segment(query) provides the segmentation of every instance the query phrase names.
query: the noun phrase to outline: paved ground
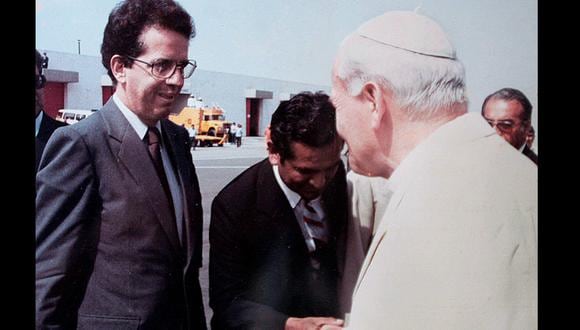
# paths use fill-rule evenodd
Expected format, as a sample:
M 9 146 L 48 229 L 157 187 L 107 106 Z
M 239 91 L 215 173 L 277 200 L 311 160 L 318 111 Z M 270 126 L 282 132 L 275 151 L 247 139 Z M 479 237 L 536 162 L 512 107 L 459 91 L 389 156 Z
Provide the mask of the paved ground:
M 203 250 L 203 265 L 200 275 L 200 279 L 205 306 L 206 318 L 209 326 L 212 312 L 209 306 L 208 284 L 208 273 L 209 251 L 208 233 L 210 220 L 210 213 L 211 203 L 213 199 L 222 188 L 234 178 L 251 165 L 265 158 L 267 154 L 264 137 L 244 137 L 242 146 L 238 148 L 234 145 L 226 145 L 222 147 L 198 147 L 192 153 L 193 160 L 196 167 L 197 173 L 200 183 L 200 189 L 202 193 L 202 201 L 204 213 Z

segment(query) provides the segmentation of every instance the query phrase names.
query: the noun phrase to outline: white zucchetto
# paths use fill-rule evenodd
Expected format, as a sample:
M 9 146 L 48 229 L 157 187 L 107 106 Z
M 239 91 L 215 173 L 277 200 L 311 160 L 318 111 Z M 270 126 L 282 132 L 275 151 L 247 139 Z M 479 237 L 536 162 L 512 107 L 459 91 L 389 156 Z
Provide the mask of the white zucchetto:
M 433 20 L 425 16 L 409 11 L 391 11 L 385 13 L 366 22 L 358 28 L 356 33 L 360 36 L 383 44 L 405 50 L 424 55 L 453 59 L 456 59 L 455 49 L 440 25 Z

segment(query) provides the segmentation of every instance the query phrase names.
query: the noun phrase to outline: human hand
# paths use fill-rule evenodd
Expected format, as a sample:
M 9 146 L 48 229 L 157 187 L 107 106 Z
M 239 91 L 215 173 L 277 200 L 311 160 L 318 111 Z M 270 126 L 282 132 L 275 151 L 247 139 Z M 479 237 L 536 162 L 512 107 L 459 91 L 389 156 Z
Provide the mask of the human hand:
M 287 319 L 285 326 L 285 330 L 314 330 L 318 329 L 331 330 L 338 330 L 343 329 L 342 326 L 345 321 L 331 317 L 315 317 L 297 318 L 291 317 Z

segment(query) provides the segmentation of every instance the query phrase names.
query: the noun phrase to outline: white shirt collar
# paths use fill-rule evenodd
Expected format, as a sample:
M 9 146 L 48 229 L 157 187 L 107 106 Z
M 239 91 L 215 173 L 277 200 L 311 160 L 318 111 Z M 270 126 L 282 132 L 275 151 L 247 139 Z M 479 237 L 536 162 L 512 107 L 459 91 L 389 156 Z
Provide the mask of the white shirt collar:
M 525 141 L 519 149 L 520 152 L 523 153 L 523 151 L 526 145 Z
M 148 129 L 148 126 L 140 120 L 138 116 L 131 110 L 120 100 L 116 94 L 113 94 L 113 100 L 124 116 L 136 132 L 141 140 L 143 140 Z M 161 126 L 159 120 L 155 125 L 161 133 Z
M 297 193 L 291 190 L 283 181 L 279 173 L 279 170 L 277 165 L 273 165 L 273 171 L 277 182 L 280 187 L 281 188 L 290 204 L 290 206 L 294 209 L 301 199 L 301 196 Z
M 279 170 L 277 165 L 273 165 L 273 170 L 277 183 L 284 193 L 291 206 L 294 210 L 302 199 L 300 195 L 289 188 L 284 182 L 279 174 Z M 319 212 L 322 212 L 319 214 L 324 214 L 324 212 L 321 203 L 321 196 L 320 196 L 308 202 L 311 206 Z
M 43 111 L 40 111 L 38 115 L 36 116 L 35 123 L 35 136 L 37 136 L 40 128 L 43 116 Z

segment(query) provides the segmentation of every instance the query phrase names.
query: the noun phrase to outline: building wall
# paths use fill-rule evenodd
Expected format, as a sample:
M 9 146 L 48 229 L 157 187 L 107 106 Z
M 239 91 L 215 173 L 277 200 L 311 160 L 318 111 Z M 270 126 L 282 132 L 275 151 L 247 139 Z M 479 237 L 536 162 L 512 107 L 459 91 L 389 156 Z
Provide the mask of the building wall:
M 100 57 L 74 54 L 44 50 L 38 50 L 42 53 L 45 52 L 49 58 L 48 69 L 78 72 L 78 82 L 74 82 L 65 84 L 65 94 L 64 107 L 78 109 L 99 109 L 102 105 L 101 76 L 107 74 L 100 62 Z
M 210 106 L 215 103 L 223 108 L 225 112 L 226 119 L 244 125 L 244 133 L 247 133 L 246 124 L 246 89 L 252 89 L 263 90 L 272 92 L 272 99 L 262 99 L 260 118 L 260 131 L 262 135 L 270 120 L 271 116 L 282 99 L 286 98 L 288 93 L 295 94 L 304 90 L 314 91 L 323 90 L 329 94 L 330 89 L 328 86 L 314 85 L 256 77 L 210 71 L 199 70 L 188 80 L 190 93 L 196 96 L 201 96 L 204 102 Z M 179 108 L 183 107 L 186 103 L 185 102 Z
M 246 90 L 253 89 L 272 92 L 272 99 L 262 99 L 260 118 L 260 131 L 262 135 L 267 126 L 273 113 L 281 100 L 287 100 L 288 95 L 295 94 L 301 91 L 316 91 L 320 90 L 330 93 L 330 86 L 325 86 L 287 81 L 204 70 L 198 68 L 194 74 L 186 81 L 182 90 L 182 95 L 176 102 L 174 111 L 178 111 L 186 105 L 188 96 L 191 94 L 201 98 L 209 106 L 216 104 L 222 107 L 225 111 L 226 119 L 243 125 L 244 133 L 248 133 L 245 126 L 246 120 Z M 42 53 L 46 52 L 49 59 L 48 69 L 78 72 L 78 82 L 69 83 L 65 84 L 65 94 L 64 107 L 79 109 L 101 109 L 103 97 L 102 81 L 106 81 L 106 69 L 102 66 L 100 57 L 74 54 L 44 50 L 38 50 Z
M 52 118 L 56 118 L 58 114 L 58 110 L 64 108 L 64 104 L 66 84 L 57 82 L 48 82 L 45 86 L 43 92 L 43 96 L 44 112 Z

